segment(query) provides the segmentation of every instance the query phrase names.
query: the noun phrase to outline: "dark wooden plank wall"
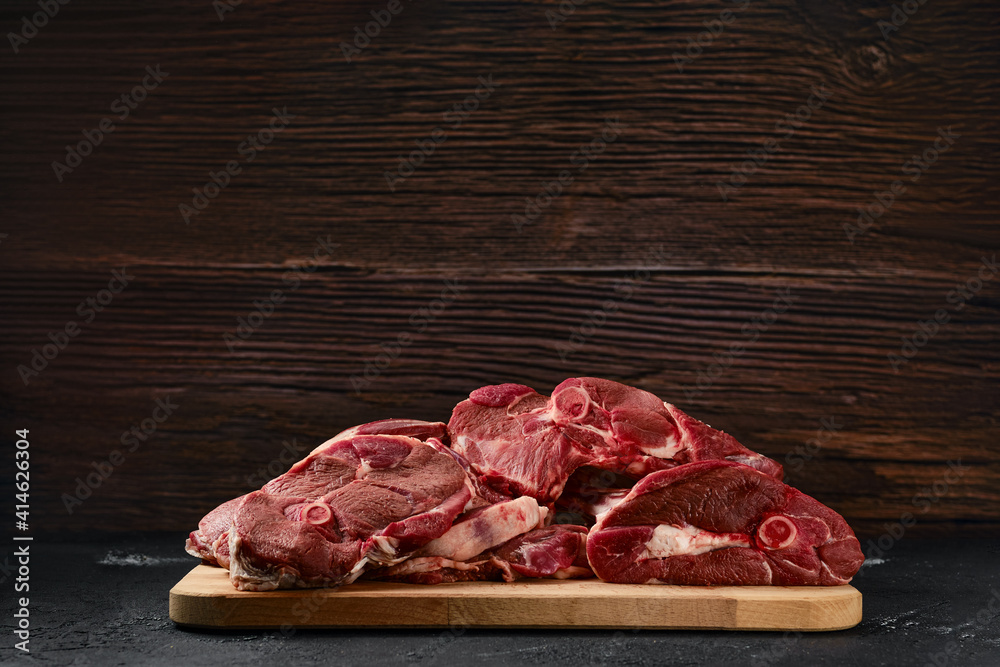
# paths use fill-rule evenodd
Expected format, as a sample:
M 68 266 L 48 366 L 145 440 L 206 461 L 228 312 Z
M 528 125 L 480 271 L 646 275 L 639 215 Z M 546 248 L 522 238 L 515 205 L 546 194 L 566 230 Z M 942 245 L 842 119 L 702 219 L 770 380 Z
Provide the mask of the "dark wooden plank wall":
M 587 2 L 553 30 L 544 16 L 557 2 L 410 2 L 350 65 L 338 47 L 384 3 L 242 3 L 220 21 L 208 0 L 141 7 L 128 3 L 69 3 L 24 46 L 0 56 L 3 96 L 0 171 L 4 203 L 0 258 L 0 386 L 6 439 L 14 428 L 31 428 L 35 530 L 187 529 L 213 504 L 251 489 L 247 479 L 280 455 L 285 439 L 309 448 L 347 425 L 395 415 L 446 419 L 452 405 L 481 384 L 518 380 L 545 391 L 569 375 L 600 375 L 643 386 L 781 461 L 832 423 L 821 450 L 790 475 L 794 483 L 844 513 L 862 534 L 876 535 L 907 511 L 919 516 L 910 534 L 1000 532 L 998 409 L 1000 281 L 991 279 L 959 310 L 946 296 L 998 250 L 997 193 L 1000 15 L 989 2 L 927 1 L 886 41 L 876 24 L 893 13 L 889 2 L 752 2 L 680 73 L 673 57 L 731 2 Z M 50 164 L 110 113 L 109 105 L 158 63 L 169 76 L 75 170 L 58 183 Z M 136 278 L 26 387 L 15 370 L 104 285 L 124 265 Z M 269 120 L 272 107 L 286 107 L 296 118 L 187 226 L 177 210 Z M 149 416 L 164 396 L 180 406 L 70 515 L 59 498 L 120 445 L 120 434 Z M 931 145 L 942 126 L 960 135 L 867 232 L 849 243 L 843 227 L 897 179 L 905 162 Z M 703 392 L 686 391 L 771 303 L 785 289 L 794 303 Z M 392 193 L 382 174 L 442 124 L 448 139 Z M 275 288 L 287 298 L 254 334 L 231 353 L 222 337 Z M 941 307 L 951 319 L 897 372 L 886 357 Z M 510 217 L 564 169 L 575 181 L 519 233 Z M 770 137 L 781 146 L 726 202 L 715 186 Z M 403 332 L 413 339 L 359 394 L 350 380 Z M 474 92 L 479 76 L 493 76 L 495 91 L 456 129 L 441 116 Z M 570 157 L 614 116 L 622 131 L 582 172 Z M 282 278 L 328 235 L 337 248 L 294 291 Z M 776 122 L 806 103 L 815 85 L 830 96 L 790 137 L 775 129 Z M 613 312 L 567 355 L 561 345 L 611 299 Z M 433 307 L 447 281 L 458 281 L 457 297 L 422 330 L 420 309 Z M 27 2 L 5 4 L 0 23 L 6 33 L 36 7 Z M 936 482 L 941 496 L 932 503 L 913 497 Z M 949 460 L 968 466 L 944 486 Z

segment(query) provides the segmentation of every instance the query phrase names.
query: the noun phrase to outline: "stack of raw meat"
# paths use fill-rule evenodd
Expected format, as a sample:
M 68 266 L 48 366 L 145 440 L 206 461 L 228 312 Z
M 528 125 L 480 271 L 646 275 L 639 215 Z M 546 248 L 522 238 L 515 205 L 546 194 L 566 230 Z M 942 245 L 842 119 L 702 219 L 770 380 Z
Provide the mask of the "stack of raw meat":
M 394 418 L 351 428 L 323 444 L 263 488 L 225 503 L 208 514 L 187 540 L 187 552 L 229 570 L 231 582 L 240 590 L 333 586 L 364 579 L 417 583 L 534 578 L 599 578 L 607 582 L 706 585 L 846 585 L 863 561 L 860 545 L 841 515 L 781 482 L 782 466 L 643 390 L 598 378 L 574 378 L 557 385 L 550 398 L 520 384 L 481 387 L 454 408 L 449 424 Z

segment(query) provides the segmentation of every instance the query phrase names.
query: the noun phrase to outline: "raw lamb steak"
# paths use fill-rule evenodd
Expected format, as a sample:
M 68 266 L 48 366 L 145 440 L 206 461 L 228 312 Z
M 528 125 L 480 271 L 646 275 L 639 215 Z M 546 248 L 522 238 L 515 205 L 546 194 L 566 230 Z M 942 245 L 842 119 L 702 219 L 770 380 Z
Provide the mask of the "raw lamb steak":
M 432 584 L 457 581 L 490 580 L 512 581 L 524 577 L 576 578 L 594 576 L 587 564 L 585 547 L 586 529 L 579 526 L 544 526 L 549 519 L 549 510 L 528 495 L 514 499 L 503 495 L 482 484 L 462 455 L 446 447 L 437 438 L 429 438 L 427 444 L 439 451 L 450 455 L 466 471 L 470 484 L 475 490 L 475 496 L 468 504 L 468 510 L 460 516 L 446 533 L 425 545 L 405 561 L 395 566 L 371 571 L 367 578 L 411 583 Z
M 648 392 L 600 378 L 573 378 L 558 384 L 550 398 L 520 384 L 493 385 L 477 389 L 454 409 L 448 428 L 453 448 L 464 456 L 483 481 L 505 495 L 530 495 L 546 505 L 558 498 L 573 471 L 584 465 L 611 470 L 638 479 L 655 471 L 701 460 L 722 459 L 744 463 L 780 479 L 783 471 L 778 463 L 746 448 L 730 436 L 691 417 Z
M 335 442 L 297 463 L 286 473 L 239 501 L 228 532 L 230 580 L 240 590 L 262 590 L 350 583 L 367 568 L 398 563 L 425 544 L 445 534 L 473 497 L 467 474 L 453 458 L 413 438 L 396 435 L 358 435 Z
M 198 529 L 190 534 L 185 546 L 187 553 L 200 558 L 206 562 L 228 568 L 228 532 L 232 522 L 232 518 L 238 506 L 245 496 L 241 496 L 225 503 L 208 513 L 199 523 Z
M 601 516 L 588 537 L 587 552 L 592 569 L 602 580 L 615 583 L 657 583 L 687 585 L 834 585 L 847 584 L 865 560 L 854 533 L 840 515 L 814 499 L 746 465 L 721 461 L 706 461 L 657 472 L 640 481 L 623 501 Z
M 365 578 L 420 584 L 434 584 L 461 581 L 514 581 L 521 578 L 586 578 L 594 576 L 587 562 L 586 549 L 587 529 L 581 526 L 569 525 L 554 525 L 535 529 L 514 538 L 496 547 L 462 560 L 440 556 L 423 556 L 419 553 L 395 566 L 371 571 Z
M 219 565 L 228 569 L 228 531 L 238 504 L 247 496 L 242 496 L 224 503 L 209 513 L 199 522 L 199 528 L 190 534 L 185 546 L 188 553 L 199 558 L 208 563 Z M 356 426 L 342 432 L 315 448 L 311 454 L 324 450 L 334 443 L 352 438 L 357 435 L 404 435 L 423 440 L 430 438 L 438 439 L 447 437 L 445 424 L 441 422 L 428 422 L 410 419 L 386 419 Z
M 358 425 L 345 430 L 315 448 L 311 453 L 315 453 L 338 441 L 349 439 L 357 435 L 404 435 L 423 441 L 434 438 L 444 441 L 447 437 L 446 425 L 442 422 L 429 422 L 411 419 L 391 418 Z

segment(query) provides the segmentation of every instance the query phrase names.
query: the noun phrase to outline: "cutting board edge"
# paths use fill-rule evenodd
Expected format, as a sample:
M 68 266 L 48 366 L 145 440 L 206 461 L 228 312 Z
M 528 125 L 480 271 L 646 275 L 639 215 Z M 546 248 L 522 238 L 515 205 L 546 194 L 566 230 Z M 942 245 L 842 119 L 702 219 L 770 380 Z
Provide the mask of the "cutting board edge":
M 448 595 L 448 587 L 367 583 L 360 596 L 346 595 L 351 586 L 318 594 L 315 589 L 254 593 L 225 588 L 230 585 L 223 569 L 199 564 L 170 590 L 170 618 L 179 626 L 194 629 L 226 630 L 351 629 L 438 629 L 442 628 L 590 630 L 605 629 L 762 631 L 771 632 L 826 632 L 850 629 L 862 620 L 862 594 L 852 586 L 822 587 L 626 587 L 589 580 L 519 582 L 527 586 L 488 582 L 464 583 L 461 595 Z M 644 595 L 637 597 L 626 593 L 639 589 Z M 349 604 L 325 606 L 336 599 Z M 587 589 L 601 592 L 588 598 Z M 573 588 L 573 595 L 560 594 Z M 624 595 L 614 595 L 620 587 Z M 469 594 L 481 589 L 482 595 Z M 774 619 L 761 624 L 763 618 Z

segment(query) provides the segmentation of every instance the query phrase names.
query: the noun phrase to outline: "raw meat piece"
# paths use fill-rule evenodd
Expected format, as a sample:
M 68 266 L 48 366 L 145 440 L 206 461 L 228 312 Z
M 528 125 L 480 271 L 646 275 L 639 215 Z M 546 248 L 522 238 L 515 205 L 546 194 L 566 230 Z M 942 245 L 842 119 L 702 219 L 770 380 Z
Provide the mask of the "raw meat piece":
M 593 577 L 594 575 L 588 563 L 586 552 L 586 529 L 580 526 L 566 525 L 554 525 L 537 529 L 508 542 L 495 551 L 495 558 L 510 565 L 509 571 L 505 568 L 504 581 L 515 580 L 518 576 L 538 578 L 544 577 L 560 579 Z
M 447 432 L 446 425 L 442 422 L 427 422 L 419 420 L 394 418 L 376 421 L 352 427 L 343 431 L 315 448 L 311 453 L 315 453 L 338 441 L 349 439 L 357 435 L 404 435 L 423 441 L 433 438 L 447 440 Z
M 447 454 L 456 460 L 466 473 L 474 490 L 474 497 L 470 503 L 470 509 L 482 507 L 493 504 L 506 502 L 514 498 L 509 495 L 503 494 L 484 483 L 472 468 L 467 459 L 455 450 L 445 445 L 441 440 L 432 437 L 426 441 L 428 445 L 439 451 Z
M 745 463 L 780 479 L 783 470 L 778 463 L 742 446 L 734 438 L 693 418 L 646 391 L 600 378 L 571 378 L 556 387 L 550 399 L 521 384 L 506 384 L 481 387 L 455 407 L 448 428 L 453 448 L 465 457 L 483 482 L 506 495 L 530 495 L 545 505 L 557 499 L 573 470 L 585 465 L 614 471 L 638 479 L 652 472 L 695 461 L 721 459 Z
M 229 569 L 232 584 L 244 590 L 337 585 L 365 578 L 415 583 L 599 576 L 604 580 L 624 583 L 830 585 L 847 583 L 864 561 L 858 542 L 839 514 L 780 482 L 782 466 L 644 391 L 595 377 L 564 380 L 548 398 L 521 384 L 483 386 L 455 408 L 449 423 L 394 419 L 356 426 L 323 443 L 290 470 L 257 491 L 223 504 L 205 516 L 188 540 L 188 552 Z M 546 525 L 557 502 L 562 515 L 572 512 L 593 530 L 575 525 Z
M 741 464 L 722 461 L 704 461 L 654 473 L 640 481 L 623 501 L 601 516 L 588 537 L 587 552 L 592 569 L 602 580 L 615 583 L 659 583 L 689 585 L 834 585 L 847 584 L 865 560 L 854 533 L 840 515 L 814 499 L 757 470 Z
M 370 578 L 415 583 L 437 583 L 465 580 L 513 580 L 520 577 L 556 577 L 561 578 L 593 576 L 586 561 L 585 544 L 586 529 L 578 526 L 543 527 L 550 511 L 528 495 L 513 499 L 497 493 L 480 483 L 464 458 L 432 437 L 427 443 L 438 450 L 448 452 L 466 471 L 471 483 L 481 495 L 470 501 L 471 509 L 458 518 L 445 534 L 425 545 L 404 562 L 394 566 L 371 572 Z
M 493 547 L 497 546 L 533 529 L 542 527 L 548 510 L 539 506 L 533 498 L 522 497 L 517 499 L 480 508 L 467 513 L 457 519 L 453 525 L 442 535 L 422 547 L 414 556 L 446 557 L 452 560 L 461 561 L 469 559 Z
M 586 550 L 586 527 L 572 525 L 554 525 L 527 532 L 512 539 L 499 546 L 465 560 L 460 560 L 439 556 L 424 556 L 416 555 L 397 565 L 369 572 L 365 578 L 418 584 L 434 584 L 461 581 L 512 581 L 522 578 L 586 578 L 594 576 L 587 563 Z
M 186 551 L 192 555 L 201 558 L 204 562 L 229 567 L 220 563 L 220 554 L 223 561 L 228 561 L 228 530 L 232 522 L 232 517 L 245 495 L 237 498 L 226 502 L 210 512 L 199 522 L 198 530 L 192 532 L 185 545 Z M 225 554 L 218 553 L 221 548 Z
M 243 498 L 236 508 L 229 531 L 230 579 L 240 590 L 263 590 L 348 583 L 358 577 L 365 568 L 398 563 L 420 547 L 444 534 L 467 506 L 473 493 L 466 473 L 453 458 L 413 438 L 395 435 L 356 435 L 346 440 L 336 441 L 294 465 L 288 472 Z
M 246 496 L 242 496 L 224 503 L 209 513 L 199 522 L 199 528 L 190 534 L 185 546 L 187 552 L 209 563 L 228 568 L 228 530 L 232 522 L 232 518 L 239 503 Z M 334 443 L 349 439 L 357 435 L 404 435 L 420 439 L 435 438 L 442 448 L 441 438 L 447 438 L 446 427 L 443 422 L 428 422 L 410 419 L 385 419 L 352 427 L 340 433 L 314 449 L 310 454 L 314 454 L 327 448 Z

